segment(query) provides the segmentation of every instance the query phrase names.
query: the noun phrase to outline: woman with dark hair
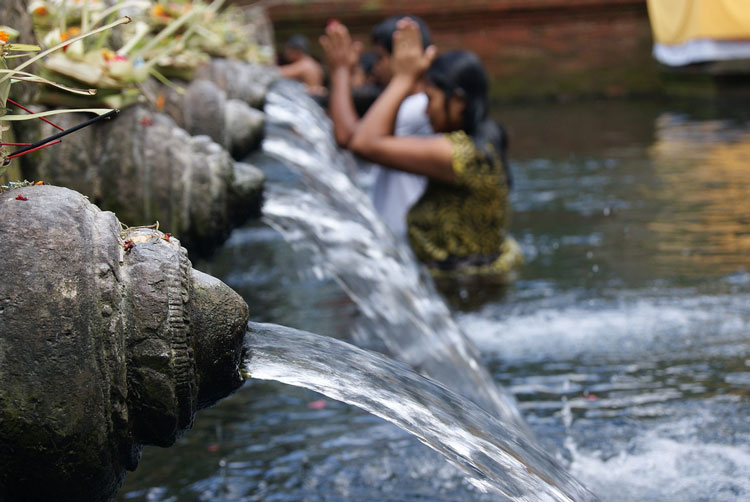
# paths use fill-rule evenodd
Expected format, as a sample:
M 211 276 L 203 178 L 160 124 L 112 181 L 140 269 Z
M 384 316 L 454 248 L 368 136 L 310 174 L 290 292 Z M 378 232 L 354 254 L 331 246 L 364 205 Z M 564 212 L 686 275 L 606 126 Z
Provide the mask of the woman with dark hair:
M 506 137 L 503 130 L 489 118 L 488 79 L 479 59 L 469 51 L 452 51 L 437 57 L 434 45 L 423 50 L 418 25 L 409 19 L 402 19 L 393 38 L 392 79 L 377 101 L 370 108 L 352 137 L 349 148 L 364 158 L 391 168 L 427 176 L 429 181 L 424 194 L 409 212 L 407 219 L 409 241 L 417 257 L 429 267 L 434 275 L 475 274 L 504 275 L 522 262 L 522 256 L 516 242 L 507 235 L 509 208 L 509 176 L 505 157 Z M 399 106 L 422 76 L 426 76 L 427 112 L 431 125 L 438 135 L 426 137 L 397 137 L 393 135 L 393 124 Z

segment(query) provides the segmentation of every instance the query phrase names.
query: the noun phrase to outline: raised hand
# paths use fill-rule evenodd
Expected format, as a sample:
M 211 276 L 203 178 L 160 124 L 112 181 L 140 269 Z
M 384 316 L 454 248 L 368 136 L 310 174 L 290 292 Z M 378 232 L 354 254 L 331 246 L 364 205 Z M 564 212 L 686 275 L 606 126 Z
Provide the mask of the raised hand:
M 397 24 L 397 30 L 393 36 L 393 44 L 392 67 L 394 75 L 406 75 L 414 78 L 418 78 L 427 70 L 437 54 L 437 50 L 436 46 L 432 45 L 423 50 L 421 33 L 416 22 L 409 18 L 402 18 Z
M 326 34 L 320 37 L 319 41 L 326 55 L 326 60 L 330 70 L 341 67 L 352 69 L 358 62 L 362 48 L 362 44 L 358 42 L 353 42 L 346 26 L 334 20 L 329 23 L 326 28 Z

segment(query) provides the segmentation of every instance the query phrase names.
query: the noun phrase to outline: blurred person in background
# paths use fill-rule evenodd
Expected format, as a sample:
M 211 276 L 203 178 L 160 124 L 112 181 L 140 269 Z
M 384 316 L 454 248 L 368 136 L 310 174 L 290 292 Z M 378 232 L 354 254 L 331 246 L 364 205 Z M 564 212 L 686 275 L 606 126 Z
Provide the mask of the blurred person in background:
M 390 76 L 388 85 L 357 126 L 348 144 L 349 148 L 359 156 L 389 168 L 423 176 L 430 180 L 420 200 L 408 211 L 408 240 L 417 257 L 437 276 L 455 274 L 505 276 L 523 261 L 519 245 L 508 235 L 510 178 L 506 156 L 507 141 L 505 131 L 489 117 L 488 79 L 480 59 L 470 51 L 451 51 L 438 56 L 435 46 L 425 48 L 418 24 L 409 18 L 401 18 L 393 37 Z M 426 114 L 436 135 L 426 136 L 394 135 L 394 125 L 403 105 L 423 78 L 428 102 Z
M 351 80 L 353 99 L 358 116 L 363 116 L 384 88 L 378 84 L 373 72 L 373 69 L 378 57 L 374 51 L 369 51 L 362 54 L 359 58 L 358 64 L 354 67 Z
M 353 68 L 358 64 L 361 45 L 353 42 L 345 25 L 333 20 L 327 27 L 325 35 L 319 40 L 325 52 L 330 78 L 329 113 L 333 122 L 335 138 L 339 146 L 346 148 L 361 122 L 354 101 L 352 89 Z M 376 210 L 393 233 L 400 238 L 406 238 L 406 214 L 423 192 L 427 182 L 425 176 L 374 165 L 374 178 L 371 195 Z M 415 82 L 399 105 L 391 132 L 398 136 L 429 135 L 433 132 L 426 114 L 427 98 L 419 83 Z M 384 87 L 390 82 L 392 75 L 391 68 L 392 38 L 397 29 L 397 24 L 403 16 L 394 16 L 378 24 L 372 31 L 372 42 L 375 59 L 372 68 L 372 77 L 377 85 Z M 421 19 L 407 15 L 420 32 L 420 39 L 425 47 L 430 46 L 430 35 L 427 26 Z
M 310 55 L 310 47 L 309 40 L 303 35 L 295 35 L 288 40 L 284 46 L 282 53 L 283 64 L 279 66 L 280 73 L 282 77 L 298 80 L 306 85 L 308 92 L 313 95 L 324 95 L 328 92 L 324 86 L 325 74 L 322 65 Z

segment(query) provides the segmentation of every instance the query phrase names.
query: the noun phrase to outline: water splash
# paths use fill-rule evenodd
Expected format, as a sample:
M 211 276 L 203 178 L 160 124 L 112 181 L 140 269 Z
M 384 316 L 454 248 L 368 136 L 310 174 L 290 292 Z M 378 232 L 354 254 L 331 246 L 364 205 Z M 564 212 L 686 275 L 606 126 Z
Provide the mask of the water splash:
M 642 293 L 637 296 L 581 301 L 572 306 L 569 298 L 535 301 L 521 309 L 514 305 L 514 312 L 501 311 L 462 315 L 458 322 L 484 352 L 500 354 L 504 361 L 535 360 L 572 360 L 585 356 L 590 359 L 628 362 L 654 358 L 655 353 L 661 361 L 683 357 L 698 351 L 697 359 L 723 347 L 730 347 L 738 353 L 747 353 L 746 341 L 750 322 L 746 307 L 750 298 L 747 294 L 659 297 L 649 297 Z
M 354 405 L 395 424 L 418 437 L 423 443 L 441 453 L 451 462 L 463 470 L 474 485 L 485 491 L 494 490 L 516 501 L 592 501 L 597 499 L 572 478 L 546 453 L 527 439 L 525 433 L 512 424 L 500 422 L 482 409 L 435 382 L 418 375 L 403 365 L 379 355 L 367 352 L 337 340 L 276 325 L 249 323 L 245 341 L 246 356 L 244 369 L 252 378 L 277 381 L 314 390 L 334 399 Z
M 744 446 L 709 441 L 703 442 L 696 441 L 695 416 L 676 423 L 671 423 L 639 435 L 632 439 L 624 450 L 608 455 L 600 451 L 574 451 L 571 470 L 602 494 L 602 500 L 614 502 L 622 500 L 647 500 L 655 502 L 669 502 L 675 500 L 706 500 L 727 501 L 746 500 L 750 492 L 750 455 Z M 679 437 L 679 431 L 684 429 L 687 437 Z M 702 420 L 706 420 L 699 411 L 695 413 Z

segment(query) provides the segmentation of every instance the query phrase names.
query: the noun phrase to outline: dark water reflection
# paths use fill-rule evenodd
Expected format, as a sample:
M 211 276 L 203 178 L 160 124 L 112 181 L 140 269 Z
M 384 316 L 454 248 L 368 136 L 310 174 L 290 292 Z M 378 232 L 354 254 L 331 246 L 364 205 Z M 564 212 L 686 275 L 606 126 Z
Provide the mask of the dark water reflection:
M 497 114 L 509 129 L 515 181 L 513 230 L 528 259 L 516 282 L 504 288 L 492 283 L 448 283 L 440 285 L 464 330 L 479 346 L 495 378 L 515 393 L 534 432 L 569 465 L 575 475 L 607 501 L 740 501 L 750 498 L 750 255 L 750 108 L 745 103 L 691 104 L 626 101 L 504 107 Z M 156 501 L 340 501 L 485 500 L 443 461 L 408 435 L 371 416 L 306 391 L 255 381 L 217 406 L 199 413 L 194 429 L 169 450 L 147 449 L 138 472 L 129 475 L 119 500 Z M 355 308 L 335 283 L 317 276 L 306 257 L 292 251 L 276 232 L 257 222 L 237 231 L 213 259 L 195 265 L 225 281 L 247 299 L 254 320 L 277 323 L 345 338 L 358 317 Z

